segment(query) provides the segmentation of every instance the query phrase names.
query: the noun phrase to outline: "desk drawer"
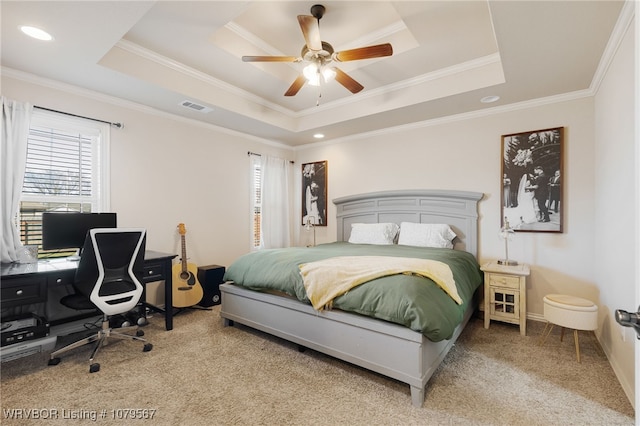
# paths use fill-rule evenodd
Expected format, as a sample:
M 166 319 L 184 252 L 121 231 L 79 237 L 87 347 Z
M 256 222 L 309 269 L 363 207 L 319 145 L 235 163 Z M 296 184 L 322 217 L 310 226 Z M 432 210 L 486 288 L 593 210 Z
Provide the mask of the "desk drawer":
M 159 281 L 165 279 L 165 273 L 163 263 L 159 261 L 158 262 L 150 261 L 145 262 L 143 279 L 145 283 Z
M 74 281 L 75 277 L 75 270 L 70 270 L 66 271 L 62 271 L 51 274 L 47 276 L 47 285 L 51 287 L 55 286 L 66 285 L 72 285 Z
M 46 301 L 46 281 L 45 277 L 23 277 L 25 278 L 7 279 L 3 279 L 0 295 L 2 302 L 2 308 L 10 307 L 29 304 L 42 302 Z

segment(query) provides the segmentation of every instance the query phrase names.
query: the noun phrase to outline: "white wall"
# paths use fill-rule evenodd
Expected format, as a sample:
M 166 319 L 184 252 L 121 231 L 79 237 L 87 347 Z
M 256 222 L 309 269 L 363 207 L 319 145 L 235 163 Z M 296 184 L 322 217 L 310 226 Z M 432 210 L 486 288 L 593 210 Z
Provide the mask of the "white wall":
M 599 322 L 598 337 L 630 401 L 634 402 L 634 333 L 617 325 L 613 317 L 615 308 L 633 309 L 636 253 L 633 237 L 638 213 L 635 208 L 638 195 L 634 190 L 635 165 L 634 142 L 634 63 L 633 33 L 631 29 L 616 54 L 597 96 L 520 109 L 496 108 L 493 114 L 475 118 L 456 117 L 359 136 L 336 143 L 317 144 L 298 149 L 296 163 L 328 160 L 328 199 L 333 199 L 347 195 L 381 190 L 418 188 L 480 191 L 486 195 L 480 203 L 480 236 L 479 259 L 481 263 L 504 256 L 503 242 L 498 237 L 500 222 L 500 187 L 501 135 L 560 126 L 565 126 L 564 172 L 564 233 L 518 233 L 510 245 L 510 258 L 530 264 L 532 273 L 527 283 L 527 309 L 529 318 L 542 319 L 544 294 L 565 293 L 591 299 L 599 305 Z M 335 206 L 330 202 L 327 228 L 317 228 L 319 242 L 335 241 Z
M 249 171 L 247 150 L 292 159 L 294 152 L 290 149 L 262 143 L 256 139 L 169 115 L 72 87 L 19 74 L 12 78 L 2 75 L 2 96 L 61 111 L 105 120 L 124 123 L 124 129 L 111 129 L 111 210 L 117 212 L 120 226 L 145 226 L 148 232 L 147 247 L 158 251 L 180 253 L 180 242 L 176 224 L 183 222 L 186 227 L 187 254 L 190 262 L 200 265 L 218 264 L 228 265 L 239 256 L 247 252 L 250 244 Z
M 328 199 L 332 199 L 352 194 L 392 189 L 455 189 L 481 192 L 485 195 L 479 206 L 480 220 L 480 236 L 479 259 L 483 262 L 504 257 L 504 245 L 498 234 L 500 226 L 501 148 L 501 135 L 560 126 L 565 126 L 565 180 L 564 233 L 517 233 L 510 246 L 510 258 L 531 264 L 532 274 L 527 284 L 528 312 L 541 318 L 543 310 L 542 298 L 546 293 L 565 292 L 599 300 L 599 292 L 594 279 L 593 244 L 594 240 L 593 166 L 594 162 L 593 98 L 589 97 L 541 106 L 509 111 L 456 121 L 425 123 L 422 127 L 412 126 L 369 135 L 337 144 L 318 145 L 298 150 L 296 157 L 296 163 L 328 160 Z M 329 202 L 329 225 L 326 229 L 318 228 L 318 241 L 335 240 L 335 206 Z
M 634 108 L 635 85 L 634 58 L 634 26 L 630 25 L 602 82 L 595 98 L 595 131 L 596 135 L 594 173 L 596 177 L 594 184 L 595 246 L 596 282 L 601 291 L 599 307 L 600 320 L 599 339 L 624 389 L 633 404 L 634 374 L 634 349 L 635 333 L 631 328 L 621 327 L 615 321 L 614 312 L 617 308 L 635 312 L 634 298 L 635 264 L 640 256 L 633 241 L 640 213 L 636 210 L 639 194 L 634 182 L 637 164 L 635 151 L 634 130 L 636 115 Z
M 392 189 L 454 189 L 476 191 L 486 194 L 480 204 L 480 263 L 505 256 L 498 232 L 500 226 L 501 134 L 565 126 L 564 177 L 564 233 L 518 233 L 510 246 L 510 257 L 530 264 L 532 273 L 527 285 L 527 311 L 531 318 L 542 318 L 542 298 L 546 293 L 563 292 L 593 299 L 601 308 L 599 336 L 628 395 L 634 388 L 623 376 L 633 372 L 632 350 L 611 323 L 611 310 L 634 298 L 632 266 L 619 264 L 618 258 L 602 257 L 609 251 L 597 249 L 598 244 L 626 249 L 624 238 L 609 240 L 612 235 L 598 230 L 615 228 L 622 236 L 631 231 L 617 220 L 631 216 L 637 194 L 627 193 L 634 171 L 627 139 L 630 117 L 625 112 L 630 100 L 619 90 L 629 84 L 626 41 L 596 98 L 588 97 L 525 106 L 495 107 L 491 114 L 461 116 L 373 133 L 337 142 L 312 145 L 295 151 L 266 144 L 251 138 L 174 117 L 69 87 L 2 76 L 2 95 L 58 110 L 125 123 L 125 129 L 111 131 L 111 210 L 116 211 L 123 226 L 145 226 L 149 231 L 148 248 L 179 254 L 180 248 L 176 225 L 183 221 L 187 227 L 187 247 L 190 260 L 199 265 L 216 264 L 227 265 L 248 250 L 250 231 L 247 150 L 265 153 L 296 160 L 295 218 L 300 218 L 300 163 L 328 160 L 328 200 L 352 194 Z M 335 207 L 329 202 L 329 226 L 316 228 L 318 242 L 335 241 Z M 624 253 L 631 265 L 638 254 Z

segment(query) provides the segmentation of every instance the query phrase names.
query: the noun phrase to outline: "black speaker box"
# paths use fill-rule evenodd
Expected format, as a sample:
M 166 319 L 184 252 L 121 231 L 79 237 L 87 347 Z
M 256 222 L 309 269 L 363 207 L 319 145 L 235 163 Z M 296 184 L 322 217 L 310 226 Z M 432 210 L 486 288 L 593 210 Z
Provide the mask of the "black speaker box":
M 223 278 L 225 273 L 225 267 L 218 265 L 210 265 L 198 267 L 198 280 L 203 288 L 203 298 L 198 304 L 199 306 L 206 307 L 221 304 L 221 293 L 219 287 L 223 282 Z

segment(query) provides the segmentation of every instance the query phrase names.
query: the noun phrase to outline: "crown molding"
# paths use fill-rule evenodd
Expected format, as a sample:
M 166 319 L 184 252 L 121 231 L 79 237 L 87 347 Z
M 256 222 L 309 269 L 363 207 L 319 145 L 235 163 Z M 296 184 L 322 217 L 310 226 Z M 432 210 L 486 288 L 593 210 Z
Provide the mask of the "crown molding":
M 286 54 L 280 51 L 273 46 L 267 43 L 261 38 L 257 36 L 253 33 L 244 27 L 239 25 L 232 20 L 223 26 L 234 34 L 243 39 L 249 43 L 270 54 L 276 56 L 291 56 L 288 54 Z
M 242 98 L 248 101 L 273 110 L 291 118 L 296 118 L 293 111 L 271 102 L 261 97 L 236 87 L 203 72 L 197 70 L 152 51 L 132 42 L 124 40 L 120 40 L 114 45 L 132 54 L 154 62 L 162 66 L 198 80 L 231 94 Z
M 536 99 L 499 106 L 418 122 L 383 129 L 329 140 L 296 146 L 285 145 L 277 141 L 269 140 L 219 126 L 165 112 L 137 103 L 57 81 L 40 77 L 32 74 L 5 67 L 0 67 L 0 74 L 12 78 L 52 89 L 58 90 L 93 100 L 136 111 L 164 118 L 168 118 L 188 124 L 217 131 L 234 136 L 239 136 L 263 144 L 287 150 L 298 151 L 348 142 L 356 140 L 389 134 L 478 118 L 579 99 L 594 96 L 595 92 L 592 88 L 543 98 Z
M 617 21 L 606 46 L 589 88 L 595 93 L 599 90 L 600 86 L 613 59 L 626 33 L 632 24 L 635 14 L 634 5 L 634 1 L 625 1 Z
M 367 46 L 377 42 L 377 41 L 389 38 L 395 34 L 405 30 L 409 30 L 404 21 L 401 19 L 393 23 L 377 30 L 360 37 L 344 45 L 341 50 L 346 50 L 363 46 Z
M 295 120 L 323 111 L 329 111 L 335 108 L 356 104 L 374 97 L 390 93 L 466 71 L 501 62 L 499 52 L 429 73 L 361 93 L 357 95 L 347 97 L 328 103 L 312 107 L 296 112 L 255 95 L 164 56 L 129 41 L 121 40 L 116 43 L 116 46 L 132 54 L 154 62 L 160 65 L 196 79 L 261 106 L 271 109 Z M 397 30 L 398 26 L 389 26 L 384 31 L 392 31 Z M 243 28 L 239 27 L 234 29 L 239 32 Z
M 273 140 L 262 138 L 249 134 L 193 119 L 155 109 L 141 104 L 105 94 L 58 81 L 45 78 L 21 71 L 6 67 L 0 65 L 0 75 L 55 90 L 57 90 L 99 102 L 103 102 L 115 106 L 136 111 L 143 113 L 184 123 L 234 136 L 241 137 L 249 140 L 281 149 L 292 150 L 292 147 Z
M 495 53 L 459 64 L 407 79 L 381 87 L 375 89 L 371 89 L 353 96 L 344 98 L 330 103 L 311 107 L 301 111 L 296 114 L 297 118 L 311 115 L 319 111 L 326 111 L 340 106 L 344 106 L 379 96 L 387 95 L 393 92 L 409 88 L 463 72 L 483 67 L 495 63 L 500 63 L 501 59 L 499 53 Z
M 294 147 L 294 151 L 298 151 L 349 142 L 361 139 L 368 139 L 379 136 L 392 134 L 400 132 L 463 121 L 527 109 L 570 101 L 586 98 L 595 96 L 593 90 L 586 89 L 567 93 L 525 101 L 458 114 L 386 128 L 341 138 L 301 145 Z

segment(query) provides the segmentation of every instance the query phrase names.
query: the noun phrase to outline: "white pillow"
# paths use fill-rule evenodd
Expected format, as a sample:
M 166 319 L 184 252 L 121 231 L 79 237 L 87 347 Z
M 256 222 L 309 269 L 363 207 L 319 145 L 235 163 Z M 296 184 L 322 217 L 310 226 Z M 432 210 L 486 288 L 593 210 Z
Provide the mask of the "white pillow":
M 399 229 L 398 225 L 394 223 L 375 223 L 371 224 L 359 223 L 354 223 L 352 226 L 349 242 L 359 244 L 368 244 L 387 245 L 394 244 L 394 241 Z
M 453 248 L 452 242 L 456 235 L 447 224 L 426 224 L 406 222 L 402 222 L 400 228 L 400 233 L 398 241 L 398 245 L 406 245 L 424 247 L 447 248 Z

